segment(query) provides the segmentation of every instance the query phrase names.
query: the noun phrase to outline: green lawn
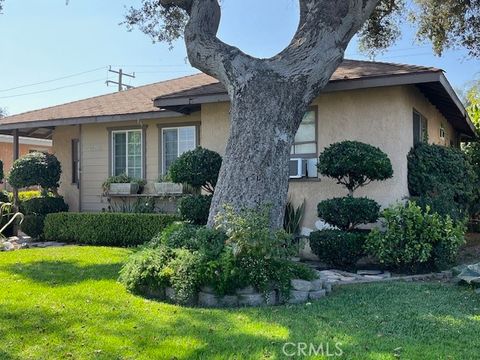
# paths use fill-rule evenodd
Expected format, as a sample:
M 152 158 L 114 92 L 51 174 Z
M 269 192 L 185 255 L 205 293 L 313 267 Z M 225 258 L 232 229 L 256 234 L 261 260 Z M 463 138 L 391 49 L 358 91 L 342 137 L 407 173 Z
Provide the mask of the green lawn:
M 316 347 L 329 343 L 332 352 L 336 342 L 340 342 L 346 359 L 472 359 L 480 357 L 480 297 L 470 289 L 441 284 L 396 283 L 356 286 L 337 290 L 327 298 L 309 305 L 253 309 L 219 310 L 190 309 L 151 301 L 129 294 L 116 282 L 118 270 L 130 251 L 122 249 L 87 247 L 64 247 L 66 248 L 26 250 L 0 254 L 0 359 L 274 359 L 285 358 L 282 349 L 284 342 L 312 343 Z

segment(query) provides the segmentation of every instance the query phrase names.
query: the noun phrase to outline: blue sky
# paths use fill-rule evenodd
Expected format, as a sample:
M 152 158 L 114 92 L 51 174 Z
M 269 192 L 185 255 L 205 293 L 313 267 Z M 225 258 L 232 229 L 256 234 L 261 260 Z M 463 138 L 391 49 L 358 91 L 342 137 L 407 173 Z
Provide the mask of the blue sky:
M 136 78 L 128 81 L 135 86 L 186 75 L 198 72 L 188 65 L 183 42 L 177 43 L 172 51 L 164 44 L 153 44 L 149 38 L 138 31 L 128 33 L 124 26 L 119 26 L 126 11 L 124 6 L 138 4 L 140 0 L 71 0 L 67 7 L 64 0 L 6 0 L 4 12 L 0 17 L 0 107 L 5 107 L 9 113 L 13 114 L 116 91 L 116 87 L 104 85 L 107 79 L 115 80 L 115 75 L 107 72 L 108 66 L 121 67 L 127 72 L 136 72 Z M 254 56 L 267 57 L 273 55 L 288 44 L 297 26 L 298 10 L 295 0 L 224 0 L 222 22 L 219 35 L 221 39 L 237 46 Z M 404 35 L 399 44 L 375 59 L 383 61 L 434 66 L 444 69 L 456 89 L 463 89 L 473 79 L 480 77 L 480 61 L 468 59 L 463 50 L 448 51 L 442 58 L 434 57 L 429 44 L 415 44 L 412 29 L 405 23 Z M 347 51 L 347 58 L 366 59 L 358 52 L 357 45 L 354 41 Z

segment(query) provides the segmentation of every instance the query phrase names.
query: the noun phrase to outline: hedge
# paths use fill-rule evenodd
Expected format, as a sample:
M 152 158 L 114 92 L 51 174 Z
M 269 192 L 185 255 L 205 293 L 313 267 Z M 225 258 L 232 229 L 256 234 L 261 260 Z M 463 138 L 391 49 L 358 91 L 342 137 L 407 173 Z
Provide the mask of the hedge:
M 139 214 L 117 213 L 57 213 L 53 214 L 48 214 L 45 220 L 44 231 L 45 240 L 103 246 L 113 246 L 128 247 L 140 245 L 147 242 L 169 225 L 174 222 L 180 220 L 176 215 L 157 214 Z

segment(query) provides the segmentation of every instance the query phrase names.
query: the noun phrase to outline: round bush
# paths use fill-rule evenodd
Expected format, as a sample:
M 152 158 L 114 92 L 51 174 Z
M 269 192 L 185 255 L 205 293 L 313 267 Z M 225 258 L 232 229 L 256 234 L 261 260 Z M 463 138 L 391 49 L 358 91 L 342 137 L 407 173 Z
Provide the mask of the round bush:
M 54 155 L 40 152 L 35 152 L 26 155 L 16 160 L 13 165 L 8 178 L 9 183 L 16 188 L 21 188 L 38 185 L 45 189 L 58 189 L 61 172 L 61 165 L 57 158 Z
M 363 249 L 367 233 L 358 231 L 352 232 L 347 232 L 339 230 L 320 230 L 311 233 L 309 238 L 312 251 L 318 257 L 320 261 L 325 262 L 327 265 L 337 267 L 343 269 L 349 269 L 354 268 L 356 264 L 364 255 Z
M 209 192 L 213 193 L 215 187 L 217 182 L 220 169 L 222 162 L 222 157 L 217 153 L 213 151 L 199 147 L 194 150 L 183 153 L 169 168 L 169 175 L 172 181 L 176 183 L 185 183 L 193 187 L 202 187 Z
M 393 172 L 392 165 L 387 155 L 377 147 L 356 141 L 344 141 L 330 145 L 324 150 L 319 157 L 318 169 L 321 174 L 335 179 L 341 184 L 345 185 L 350 192 L 372 181 L 377 181 L 385 180 L 393 176 Z
M 473 196 L 476 183 L 476 177 L 468 158 L 461 150 L 437 145 L 431 145 L 422 143 L 413 148 L 408 155 L 408 186 L 411 195 L 415 197 L 429 197 L 433 199 L 432 203 L 440 201 L 448 203 L 449 201 L 455 204 L 462 210 L 466 210 Z M 436 200 L 437 197 L 441 197 L 444 199 Z
M 189 195 L 181 198 L 178 204 L 178 209 L 183 219 L 197 225 L 205 225 L 208 220 L 212 197 L 211 195 Z
M 20 207 L 20 211 L 25 215 L 45 215 L 53 213 L 68 212 L 69 207 L 64 201 L 63 197 L 42 197 L 38 198 L 34 198 L 21 202 Z
M 25 216 L 23 221 L 21 224 L 21 230 L 27 235 L 35 239 L 36 239 L 40 238 L 43 234 L 43 232 L 45 217 L 44 215 L 28 215 L 26 216 Z
M 322 219 L 329 224 L 337 227 L 343 230 L 351 230 L 361 224 L 375 223 L 378 220 L 380 205 L 373 200 L 366 198 L 354 198 L 350 196 L 330 199 L 321 202 L 317 205 L 318 217 Z

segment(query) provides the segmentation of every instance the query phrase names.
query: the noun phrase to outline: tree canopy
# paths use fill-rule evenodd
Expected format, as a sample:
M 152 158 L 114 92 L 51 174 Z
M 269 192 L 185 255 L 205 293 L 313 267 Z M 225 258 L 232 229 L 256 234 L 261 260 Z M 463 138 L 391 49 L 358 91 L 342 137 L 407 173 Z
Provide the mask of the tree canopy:
M 358 34 L 360 41 L 360 48 L 364 51 L 369 52 L 382 51 L 394 44 L 401 36 L 400 25 L 408 20 L 417 27 L 416 37 L 419 42 L 427 41 L 431 42 L 434 52 L 439 56 L 447 49 L 459 46 L 466 48 L 471 56 L 476 57 L 480 56 L 480 0 L 458 0 L 454 1 L 436 0 L 378 0 L 375 9 Z M 182 37 L 192 8 L 193 0 L 142 0 L 141 6 L 130 8 L 126 16 L 126 25 L 131 29 L 137 27 L 155 41 L 171 43 Z M 334 6 L 338 9 L 346 8 L 350 0 L 334 1 Z M 301 8 L 309 1 L 299 0 Z M 323 9 L 328 13 L 327 5 Z

